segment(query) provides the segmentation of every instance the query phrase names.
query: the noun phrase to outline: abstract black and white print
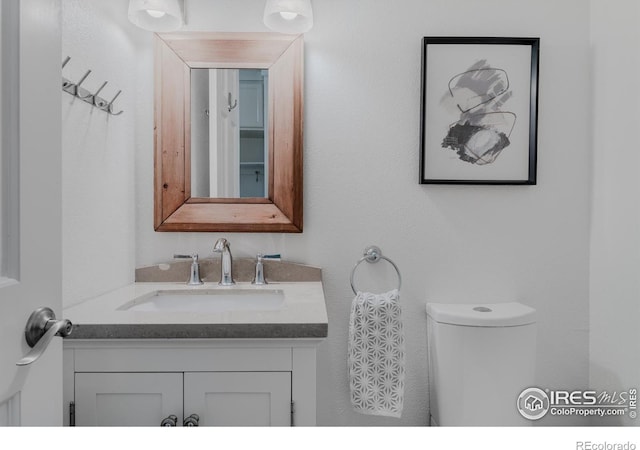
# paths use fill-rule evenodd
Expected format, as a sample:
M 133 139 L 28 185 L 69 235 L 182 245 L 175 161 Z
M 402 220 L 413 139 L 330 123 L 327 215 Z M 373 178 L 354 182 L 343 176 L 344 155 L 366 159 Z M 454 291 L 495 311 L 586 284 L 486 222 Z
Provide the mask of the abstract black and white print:
M 421 96 L 421 123 L 420 184 L 536 184 L 537 144 L 537 114 L 539 38 L 479 37 L 435 37 L 423 37 Z
M 503 69 L 491 66 L 487 60 L 483 59 L 478 61 L 462 73 L 454 75 L 448 83 L 448 89 L 442 100 L 442 104 L 453 101 L 460 113 L 459 120 L 451 124 L 447 133 L 442 142 L 442 147 L 454 150 L 457 154 L 460 160 L 473 164 L 480 165 L 490 164 L 495 161 L 504 149 L 510 145 L 509 137 L 515 125 L 517 117 L 515 113 L 504 110 L 506 104 L 514 93 L 510 89 L 508 73 Z

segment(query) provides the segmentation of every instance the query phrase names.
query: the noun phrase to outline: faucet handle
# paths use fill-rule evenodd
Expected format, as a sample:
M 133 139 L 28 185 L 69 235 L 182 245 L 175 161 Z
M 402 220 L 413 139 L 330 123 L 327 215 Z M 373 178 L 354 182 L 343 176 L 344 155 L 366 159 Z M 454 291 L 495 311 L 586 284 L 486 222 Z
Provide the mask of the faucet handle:
M 268 284 L 264 276 L 264 268 L 262 260 L 264 256 L 262 253 L 258 253 L 256 257 L 255 274 L 252 284 L 257 285 L 263 285 Z
M 204 284 L 200 276 L 199 255 L 195 253 L 191 255 L 186 255 L 174 254 L 174 258 L 179 259 L 192 259 L 190 271 L 190 277 L 186 284 L 191 285 L 200 285 Z
M 174 253 L 173 258 L 178 259 L 192 259 L 192 262 L 197 263 L 199 259 L 199 257 L 197 253 L 195 253 L 191 255 L 181 254 L 175 254 Z

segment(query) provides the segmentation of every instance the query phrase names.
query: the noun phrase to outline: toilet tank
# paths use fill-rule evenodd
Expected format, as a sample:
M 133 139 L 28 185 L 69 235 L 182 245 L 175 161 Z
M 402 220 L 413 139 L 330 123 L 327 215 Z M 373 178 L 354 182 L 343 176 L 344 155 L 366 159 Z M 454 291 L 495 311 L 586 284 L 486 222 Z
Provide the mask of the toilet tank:
M 487 304 L 453 304 L 427 303 L 427 332 L 429 383 L 429 399 L 432 424 L 444 426 L 526 426 L 532 423 L 520 415 L 516 406 L 519 395 L 525 389 L 534 385 L 536 345 L 536 332 L 535 310 L 523 304 L 512 302 Z

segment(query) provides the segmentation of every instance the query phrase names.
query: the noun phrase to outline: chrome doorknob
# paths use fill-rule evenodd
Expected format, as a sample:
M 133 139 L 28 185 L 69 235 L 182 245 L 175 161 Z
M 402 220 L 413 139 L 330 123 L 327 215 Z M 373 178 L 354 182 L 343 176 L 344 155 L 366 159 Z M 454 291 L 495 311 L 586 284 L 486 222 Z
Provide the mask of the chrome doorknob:
M 162 420 L 161 425 L 163 427 L 176 427 L 178 419 L 176 415 L 171 415 Z
M 30 316 L 25 327 L 25 338 L 28 344 L 32 349 L 26 356 L 15 364 L 21 366 L 30 364 L 37 360 L 44 352 L 55 335 L 65 337 L 71 334 L 73 327 L 72 323 L 68 319 L 56 320 L 55 313 L 49 308 L 43 307 L 35 310 Z
M 188 427 L 198 427 L 199 425 L 199 416 L 196 414 L 192 414 L 192 415 L 186 418 L 183 423 L 183 426 Z

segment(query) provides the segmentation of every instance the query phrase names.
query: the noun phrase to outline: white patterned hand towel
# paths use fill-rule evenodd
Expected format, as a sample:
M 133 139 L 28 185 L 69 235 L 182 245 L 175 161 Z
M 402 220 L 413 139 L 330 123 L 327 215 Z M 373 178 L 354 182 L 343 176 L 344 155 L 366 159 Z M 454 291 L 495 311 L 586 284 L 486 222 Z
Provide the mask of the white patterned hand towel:
M 348 367 L 352 406 L 355 411 L 365 414 L 400 417 L 403 409 L 405 366 L 404 335 L 398 289 L 384 294 L 377 294 L 358 292 L 352 303 L 349 327 L 348 358 Z

